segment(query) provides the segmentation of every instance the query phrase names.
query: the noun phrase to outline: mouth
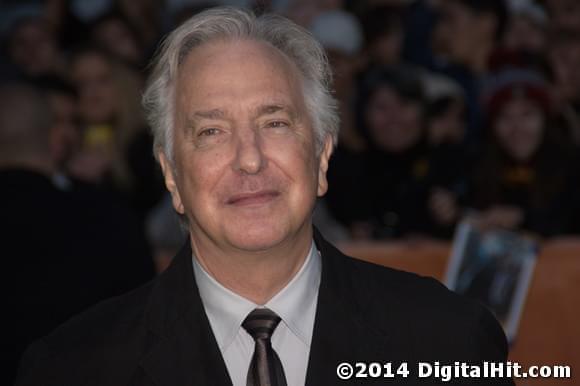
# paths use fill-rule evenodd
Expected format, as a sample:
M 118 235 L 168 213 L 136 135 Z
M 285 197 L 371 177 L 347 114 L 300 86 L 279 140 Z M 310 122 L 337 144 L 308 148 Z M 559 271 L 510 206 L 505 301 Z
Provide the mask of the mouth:
M 258 205 L 262 204 L 267 203 L 277 198 L 281 194 L 277 191 L 271 190 L 264 190 L 256 192 L 249 193 L 237 194 L 233 195 L 227 199 L 226 203 L 229 205 L 238 206 L 245 206 Z

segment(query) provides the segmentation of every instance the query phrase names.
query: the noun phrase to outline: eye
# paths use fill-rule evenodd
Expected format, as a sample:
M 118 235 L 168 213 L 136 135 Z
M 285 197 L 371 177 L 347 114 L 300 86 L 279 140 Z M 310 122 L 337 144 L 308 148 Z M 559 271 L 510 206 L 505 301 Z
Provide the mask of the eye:
M 283 121 L 271 121 L 266 124 L 266 127 L 273 128 L 285 128 L 289 126 L 289 125 L 287 122 Z
M 199 137 L 206 136 L 212 136 L 216 135 L 220 133 L 220 130 L 216 128 L 208 128 L 201 130 L 198 134 Z

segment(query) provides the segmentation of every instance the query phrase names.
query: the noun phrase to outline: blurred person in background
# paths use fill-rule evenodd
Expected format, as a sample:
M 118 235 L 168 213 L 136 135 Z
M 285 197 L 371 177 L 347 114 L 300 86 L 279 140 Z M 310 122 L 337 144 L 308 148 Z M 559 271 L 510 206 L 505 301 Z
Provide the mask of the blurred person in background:
M 367 67 L 379 66 L 395 66 L 401 63 L 402 59 L 402 47 L 405 36 L 403 15 L 404 17 L 404 8 L 401 6 L 380 5 L 367 8 L 362 13 L 361 18 L 364 34 L 365 47 L 364 52 Z
M 577 157 L 561 129 L 553 123 L 553 102 L 550 97 L 548 86 L 541 75 L 528 69 L 508 67 L 500 71 L 490 78 L 485 96 L 489 125 L 484 153 L 475 169 L 469 205 L 479 210 L 484 224 L 493 227 L 525 230 L 541 236 L 547 237 L 570 232 L 573 213 L 579 194 L 580 178 Z
M 68 167 L 72 175 L 80 179 L 122 194 L 127 198 L 143 217 L 150 208 L 157 203 L 163 193 L 163 186 L 160 172 L 150 151 L 152 140 L 147 128 L 140 105 L 140 94 L 142 87 L 142 80 L 139 74 L 101 50 L 88 48 L 74 55 L 71 64 L 71 77 L 79 97 L 79 111 L 82 129 L 81 149 L 71 160 Z
M 427 123 L 427 135 L 430 146 L 435 147 L 451 145 L 456 146 L 461 146 L 465 134 L 466 106 L 462 95 L 453 93 L 434 97 L 433 99 L 429 99 L 427 109 L 426 119 Z
M 75 314 L 103 299 L 120 294 L 151 278 L 155 272 L 142 230 L 132 213 L 121 203 L 108 195 L 85 186 L 60 184 L 55 177 L 57 160 L 51 146 L 51 131 L 54 123 L 48 98 L 36 88 L 25 84 L 11 83 L 0 86 L 0 209 L 3 218 L 0 224 L 1 244 L 5 276 L 1 285 L 3 312 L 2 356 L 5 360 L 2 375 L 2 384 L 12 384 L 20 355 L 28 344 L 44 335 Z
M 363 145 L 362 140 L 355 128 L 354 115 L 354 106 L 356 99 L 356 78 L 363 64 L 362 51 L 364 40 L 362 26 L 358 19 L 351 13 L 340 10 L 334 10 L 321 13 L 313 21 L 309 29 L 314 36 L 322 45 L 326 52 L 333 71 L 333 84 L 336 98 L 339 104 L 338 108 L 341 114 L 341 127 L 339 135 L 339 142 L 343 148 L 355 151 L 362 149 Z
M 90 30 L 91 39 L 94 45 L 102 49 L 113 56 L 136 69 L 143 68 L 146 59 L 143 47 L 136 32 L 126 18 L 120 12 L 111 11 L 101 16 L 92 23 Z
M 504 0 L 449 0 L 438 2 L 439 22 L 437 26 L 437 35 L 440 52 L 450 63 L 463 67 L 467 72 L 473 75 L 478 75 L 486 73 L 488 69 L 488 60 L 494 50 L 503 37 L 508 15 Z
M 60 46 L 67 54 L 72 49 L 81 45 L 85 44 L 88 39 L 88 31 L 87 26 L 91 20 L 106 8 L 109 4 L 109 0 L 95 0 L 91 1 L 75 0 L 45 0 L 38 3 L 42 4 L 42 10 L 43 16 L 56 36 Z
M 163 32 L 163 19 L 166 14 L 164 11 L 165 9 L 166 1 L 150 0 L 114 0 L 114 9 L 123 15 L 136 33 L 138 39 L 147 54 L 152 55 L 155 48 L 162 36 Z
M 43 18 L 39 17 L 22 19 L 15 23 L 8 35 L 7 40 L 7 52 L 9 59 L 16 67 L 22 76 L 32 79 L 42 76 L 51 75 L 64 75 L 65 71 L 65 61 L 63 56 L 59 49 L 57 38 L 49 26 Z
M 331 162 L 332 167 L 329 171 L 330 188 L 326 199 L 332 214 L 350 230 L 354 238 L 373 238 L 380 239 L 397 238 L 438 233 L 437 229 L 440 225 L 428 205 L 430 195 L 440 176 L 439 161 L 431 157 L 425 129 L 425 98 L 420 74 L 407 68 L 400 67 L 385 69 L 374 69 L 366 74 L 357 109 L 358 127 L 366 141 L 367 151 L 356 155 L 345 155 L 338 147 L 336 156 Z
M 472 144 L 477 144 L 482 124 L 483 115 L 480 105 L 481 82 L 488 72 L 489 59 L 502 40 L 507 20 L 507 10 L 504 0 L 448 0 L 437 2 L 437 9 L 439 16 L 433 36 L 434 42 L 434 47 L 438 60 L 433 69 L 451 77 L 463 87 L 467 104 L 468 128 L 466 135 L 466 141 Z
M 509 17 L 502 43 L 503 48 L 513 51 L 521 51 L 540 55 L 546 52 L 548 41 L 547 31 L 549 23 L 548 16 L 544 7 L 534 0 L 507 0 L 509 13 Z
M 403 54 L 406 60 L 417 65 L 430 69 L 434 67 L 436 61 L 434 49 L 437 48 L 437 39 L 433 36 L 437 30 L 436 29 L 438 18 L 437 7 L 440 0 L 415 0 L 408 3 L 405 9 L 405 38 L 403 46 Z
M 138 108 L 139 94 L 141 87 L 141 78 L 100 50 L 88 48 L 81 51 L 72 58 L 71 67 L 71 79 L 76 88 L 79 99 L 79 110 L 83 132 L 83 153 L 71 164 L 71 171 L 79 177 L 97 184 L 103 183 L 108 179 L 113 179 L 117 185 L 130 186 L 128 166 L 123 158 L 123 152 L 128 143 L 144 125 L 144 121 Z
M 343 157 L 339 147 L 335 157 L 331 162 L 333 166 L 329 171 L 329 190 L 327 198 L 332 214 L 349 228 L 354 238 L 394 238 L 401 237 L 411 229 L 410 225 L 416 217 L 414 210 L 419 206 L 403 204 L 403 199 L 407 198 L 411 201 L 421 200 L 423 191 L 413 175 L 415 167 L 420 180 L 424 175 L 423 159 L 422 92 L 420 82 L 416 74 L 400 69 L 376 69 L 366 73 L 357 103 L 357 126 L 366 142 L 366 151 L 354 157 Z
M 551 42 L 548 57 L 553 78 L 553 94 L 555 98 L 555 105 L 558 114 L 563 120 L 563 124 L 568 128 L 570 137 L 578 147 L 580 144 L 580 38 L 580 31 L 566 30 L 560 30 L 556 29 L 551 34 Z
M 548 11 L 551 21 L 553 27 L 560 30 L 570 30 L 580 32 L 580 3 L 576 0 L 543 0 Z
M 141 0 L 45 0 L 45 14 L 59 37 L 62 45 L 70 51 L 86 45 L 88 41 L 95 40 L 100 43 L 105 43 L 107 49 L 114 50 L 115 54 L 128 55 L 133 60 L 135 56 L 132 48 L 128 48 L 129 40 L 136 39 L 140 47 L 147 57 L 152 54 L 155 46 L 162 35 L 164 19 L 167 15 L 165 11 L 167 1 Z M 113 36 L 117 37 L 119 47 L 114 47 L 107 44 Z M 95 31 L 94 25 L 99 25 L 98 32 Z M 146 57 L 140 57 L 139 60 L 146 60 Z M 106 20 L 105 26 L 100 24 Z M 130 32 L 126 32 L 129 26 Z
M 462 91 L 456 83 L 448 79 L 443 78 L 436 81 L 441 85 L 431 85 L 432 90 L 427 92 L 427 103 L 425 117 L 426 133 L 431 167 L 433 171 L 430 175 L 430 182 L 431 188 L 428 200 L 428 205 L 433 221 L 436 226 L 432 228 L 431 235 L 449 239 L 454 234 L 455 226 L 461 215 L 459 207 L 465 200 L 468 189 L 469 174 L 474 163 L 473 154 L 463 145 L 466 129 L 466 107 Z
M 68 163 L 78 150 L 80 143 L 79 110 L 78 112 L 78 96 L 73 86 L 63 78 L 53 76 L 49 76 L 38 79 L 35 84 L 46 96 L 48 100 L 52 115 L 52 125 L 49 138 L 51 151 L 51 156 L 54 161 L 56 170 L 67 175 L 67 167 Z
M 342 153 L 359 152 L 364 149 L 364 142 L 356 128 L 354 109 L 356 101 L 356 77 L 362 65 L 361 54 L 363 39 L 362 26 L 356 17 L 347 11 L 339 10 L 324 11 L 315 17 L 309 29 L 315 38 L 321 43 L 327 54 L 333 73 L 333 85 L 341 120 L 338 141 Z M 334 242 L 347 240 L 350 236 L 347 229 L 335 219 L 329 211 L 325 198 L 318 198 L 313 218 L 314 223 L 326 236 L 330 240 Z

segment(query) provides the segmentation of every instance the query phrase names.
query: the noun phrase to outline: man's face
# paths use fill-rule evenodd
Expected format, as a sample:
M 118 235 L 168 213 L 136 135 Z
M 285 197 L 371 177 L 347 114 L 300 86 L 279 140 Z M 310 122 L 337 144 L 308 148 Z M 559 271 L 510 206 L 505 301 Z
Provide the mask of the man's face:
M 181 65 L 175 84 L 174 167 L 162 153 L 160 157 L 167 185 L 172 194 L 175 210 L 187 216 L 193 241 L 225 250 L 261 251 L 286 243 L 293 243 L 301 237 L 310 237 L 311 227 L 310 216 L 317 195 L 323 195 L 327 190 L 326 171 L 333 143 L 328 137 L 321 155 L 317 156 L 313 130 L 305 108 L 298 70 L 290 61 L 274 48 L 261 43 L 242 40 L 243 41 L 209 43 L 198 48 L 188 55 Z

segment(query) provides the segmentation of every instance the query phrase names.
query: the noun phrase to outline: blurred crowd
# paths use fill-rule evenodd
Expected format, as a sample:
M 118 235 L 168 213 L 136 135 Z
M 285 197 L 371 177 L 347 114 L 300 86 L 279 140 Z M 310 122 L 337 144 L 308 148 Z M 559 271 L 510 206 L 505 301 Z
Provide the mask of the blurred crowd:
M 240 0 L 205 2 L 193 0 L 5 0 L 0 5 L 0 171 L 3 250 L 17 258 L 5 259 L 6 271 L 21 279 L 6 282 L 5 292 L 33 299 L 35 306 L 15 311 L 15 324 L 30 323 L 25 336 L 40 336 L 71 315 L 100 299 L 122 292 L 160 272 L 185 238 L 164 188 L 162 176 L 152 154 L 152 138 L 139 103 L 149 62 L 163 36 L 186 18 L 211 6 L 227 4 L 253 8 L 256 13 L 271 11 L 283 14 L 310 30 L 326 49 L 334 72 L 334 90 L 342 120 L 339 145 L 331 161 L 328 195 L 319 201 L 315 213 L 315 222 L 331 240 L 387 240 L 429 237 L 450 239 L 458 222 L 472 215 L 488 226 L 520 230 L 542 238 L 580 233 L 580 70 L 580 2 L 576 0 Z M 53 321 L 33 326 L 35 316 L 42 312 Z M 54 299 L 65 299 L 70 303 L 59 311 Z M 14 335 L 20 349 L 25 339 Z M 85 288 L 75 295 L 70 288 Z M 65 275 L 74 268 L 79 275 Z
M 471 215 L 486 226 L 521 230 L 542 238 L 579 233 L 580 220 L 578 151 L 580 128 L 580 78 L 576 70 L 580 64 L 580 1 L 486 0 L 442 0 L 438 1 L 387 1 L 358 2 L 313 14 L 309 27 L 326 47 L 335 70 L 336 85 L 343 121 L 341 141 L 330 169 L 330 189 L 323 206 L 325 221 L 335 220 L 336 237 L 383 239 L 418 237 L 451 238 L 457 222 Z
M 392 239 L 414 237 L 450 238 L 458 221 L 472 214 L 491 226 L 520 229 L 542 237 L 577 233 L 580 227 L 579 172 L 576 151 L 580 142 L 580 23 L 580 3 L 573 0 L 369 0 L 365 1 L 317 0 L 227 1 L 203 2 L 192 0 L 118 0 L 80 1 L 4 1 L 0 20 L 4 54 L 0 65 L 2 81 L 27 81 L 47 96 L 53 118 L 48 136 L 51 170 L 67 186 L 90 185 L 123 202 L 141 224 L 157 254 L 174 251 L 183 238 L 164 191 L 160 173 L 151 154 L 151 137 L 140 107 L 140 95 L 147 72 L 147 64 L 164 34 L 188 17 L 212 5 L 229 4 L 284 14 L 310 30 L 326 49 L 334 72 L 334 86 L 342 120 L 340 142 L 330 169 L 330 192 L 317 206 L 316 223 L 334 239 Z M 13 152 L 21 153 L 16 144 L 8 145 Z M 102 218 L 116 215 L 103 211 Z

